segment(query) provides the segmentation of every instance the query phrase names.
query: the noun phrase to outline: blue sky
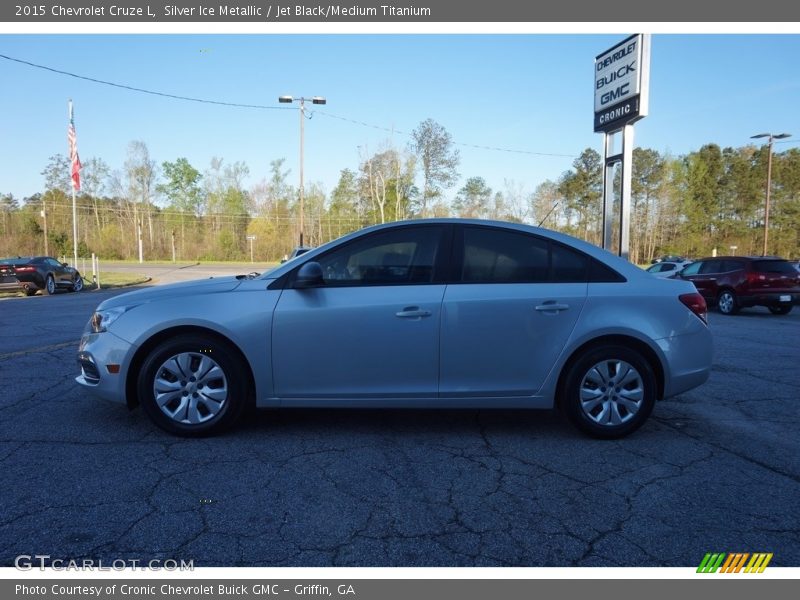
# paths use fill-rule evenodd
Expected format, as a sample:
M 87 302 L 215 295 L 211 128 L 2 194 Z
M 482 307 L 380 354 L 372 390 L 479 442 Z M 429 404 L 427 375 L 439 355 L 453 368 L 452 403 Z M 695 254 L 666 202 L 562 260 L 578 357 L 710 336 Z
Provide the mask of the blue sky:
M 329 101 L 323 112 L 391 130 L 376 129 L 318 113 L 306 124 L 305 183 L 318 182 L 330 193 L 342 168 L 357 169 L 360 153 L 408 145 L 408 133 L 427 117 L 442 123 L 458 143 L 568 156 L 543 156 L 460 146 L 462 181 L 448 193 L 451 197 L 468 176 L 483 176 L 494 190 L 503 190 L 506 179 L 530 192 L 545 179 L 556 179 L 586 146 L 601 150 L 601 136 L 592 132 L 593 57 L 623 39 L 625 35 L 546 35 L 542 34 L 444 35 L 81 35 L 0 35 L 0 54 L 95 78 L 162 92 L 228 102 L 277 106 L 278 95 L 324 95 Z M 144 140 L 157 163 L 185 156 L 198 170 L 205 170 L 213 156 L 248 164 L 251 185 L 267 176 L 270 161 L 285 157 L 292 185 L 298 180 L 299 125 L 296 111 L 232 108 L 167 99 L 95 84 L 0 59 L 0 191 L 21 198 L 43 189 L 42 170 L 51 154 L 66 154 L 67 98 L 73 98 L 81 158 L 101 157 L 114 169 L 122 169 L 129 141 Z M 710 142 L 732 147 L 748 144 L 750 135 L 764 131 L 793 133 L 792 144 L 776 146 L 779 151 L 800 142 L 800 35 L 653 35 L 650 115 L 637 124 L 635 145 L 680 154 Z

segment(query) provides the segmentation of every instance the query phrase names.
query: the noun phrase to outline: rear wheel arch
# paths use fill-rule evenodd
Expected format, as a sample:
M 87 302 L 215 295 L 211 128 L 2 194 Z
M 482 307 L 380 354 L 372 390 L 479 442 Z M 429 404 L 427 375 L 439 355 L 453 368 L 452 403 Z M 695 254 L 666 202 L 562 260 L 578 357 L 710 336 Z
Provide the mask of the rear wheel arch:
M 199 326 L 177 326 L 160 331 L 149 338 L 138 348 L 133 357 L 126 376 L 125 390 L 126 402 L 129 409 L 133 409 L 139 405 L 137 390 L 137 382 L 140 371 L 150 353 L 165 341 L 180 335 L 192 334 L 199 335 L 222 342 L 234 350 L 241 365 L 247 375 L 248 404 L 255 405 L 255 378 L 250 364 L 246 357 L 236 343 L 226 336 L 214 330 Z
M 664 399 L 665 375 L 663 364 L 655 351 L 645 342 L 637 338 L 626 335 L 605 335 L 586 342 L 574 350 L 561 368 L 557 385 L 555 403 L 560 406 L 564 393 L 567 376 L 573 365 L 583 356 L 592 350 L 603 346 L 614 345 L 624 346 L 638 352 L 649 364 L 656 379 L 657 395 L 658 400 Z

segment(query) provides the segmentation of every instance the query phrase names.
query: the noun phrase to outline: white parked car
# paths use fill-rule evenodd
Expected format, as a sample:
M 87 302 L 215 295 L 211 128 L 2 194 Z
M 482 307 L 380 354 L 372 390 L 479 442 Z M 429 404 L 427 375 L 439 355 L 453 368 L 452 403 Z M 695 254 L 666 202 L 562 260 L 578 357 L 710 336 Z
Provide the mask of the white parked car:
M 645 270 L 649 273 L 661 278 L 671 278 L 692 262 L 693 261 L 674 262 L 667 261 L 663 262 L 659 262 L 650 266 Z

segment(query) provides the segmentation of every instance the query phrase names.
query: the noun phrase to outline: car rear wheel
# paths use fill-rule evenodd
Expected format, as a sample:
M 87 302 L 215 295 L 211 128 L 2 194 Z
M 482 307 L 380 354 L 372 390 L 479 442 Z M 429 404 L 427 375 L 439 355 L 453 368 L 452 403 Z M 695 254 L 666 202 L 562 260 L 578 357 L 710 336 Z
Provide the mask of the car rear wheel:
M 194 437 L 215 434 L 234 424 L 241 415 L 248 398 L 248 377 L 237 353 L 230 345 L 215 338 L 198 335 L 182 335 L 161 343 L 148 355 L 138 375 L 138 390 L 139 400 L 148 416 L 161 428 L 171 433 L 183 436 Z
M 52 275 L 47 275 L 44 287 L 42 291 L 44 295 L 51 295 L 55 293 L 56 289 L 56 285 L 54 279 Z
M 793 307 L 790 305 L 785 306 L 772 306 L 768 307 L 771 313 L 777 315 L 785 315 L 790 313 Z
M 718 309 L 722 314 L 731 315 L 738 313 L 740 309 L 736 295 L 731 290 L 724 290 L 718 295 L 717 304 Z
M 73 283 L 72 291 L 75 292 L 79 292 L 83 289 L 84 285 L 84 282 L 81 275 L 76 273 L 76 277 Z
M 646 359 L 636 351 L 628 347 L 616 345 L 607 345 L 590 349 L 573 363 L 566 375 L 561 404 L 571 422 L 584 432 L 594 437 L 609 439 L 622 437 L 635 431 L 646 421 L 653 409 L 656 397 L 656 383 L 652 368 Z

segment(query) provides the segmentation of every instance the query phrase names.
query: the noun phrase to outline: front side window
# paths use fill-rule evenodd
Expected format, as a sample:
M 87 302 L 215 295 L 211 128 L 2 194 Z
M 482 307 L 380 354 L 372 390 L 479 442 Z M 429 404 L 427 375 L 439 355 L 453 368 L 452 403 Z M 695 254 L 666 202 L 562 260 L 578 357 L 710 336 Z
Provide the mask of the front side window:
M 681 273 L 682 276 L 689 276 L 698 274 L 700 269 L 705 263 L 700 261 L 691 264 L 684 268 Z
M 370 235 L 327 253 L 318 259 L 325 283 L 332 286 L 422 284 L 431 282 L 441 236 L 441 227 L 404 227 L 397 229 Z

